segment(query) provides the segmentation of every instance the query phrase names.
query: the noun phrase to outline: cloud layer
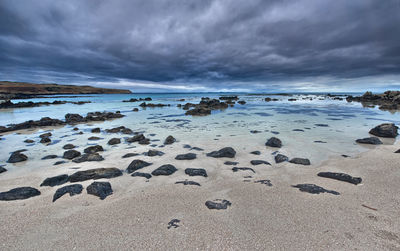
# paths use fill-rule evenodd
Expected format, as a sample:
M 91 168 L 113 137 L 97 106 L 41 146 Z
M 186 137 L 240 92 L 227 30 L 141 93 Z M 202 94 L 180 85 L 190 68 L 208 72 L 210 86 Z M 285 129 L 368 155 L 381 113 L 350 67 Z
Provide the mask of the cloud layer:
M 280 1 L 186 0 L 177 1 L 155 0 L 112 0 L 27 1 L 2 0 L 0 6 L 0 78 L 6 80 L 84 84 L 125 87 L 142 90 L 150 89 L 192 91 L 243 90 L 334 90 L 366 88 L 400 87 L 400 2 L 396 0 L 377 1 L 373 0 L 325 0 Z

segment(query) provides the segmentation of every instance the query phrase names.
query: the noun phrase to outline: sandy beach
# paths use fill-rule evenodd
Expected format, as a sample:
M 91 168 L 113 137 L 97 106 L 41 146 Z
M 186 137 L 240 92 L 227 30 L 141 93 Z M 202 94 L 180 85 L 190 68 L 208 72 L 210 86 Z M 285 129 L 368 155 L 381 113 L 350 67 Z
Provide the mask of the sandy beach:
M 143 172 L 150 172 L 162 164 L 169 163 L 174 164 L 178 170 L 174 175 L 153 177 L 148 183 L 145 178 L 131 176 L 125 173 L 120 177 L 104 180 L 111 183 L 114 194 L 102 200 L 83 191 L 80 195 L 73 196 L 65 195 L 53 204 L 52 197 L 57 187 L 40 187 L 41 196 L 19 201 L 1 202 L 0 238 L 2 250 L 42 250 L 47 249 L 108 250 L 112 249 L 133 250 L 257 250 L 396 250 L 400 250 L 400 197 L 397 193 L 400 189 L 398 163 L 399 155 L 394 152 L 400 145 L 384 145 L 359 155 L 346 158 L 339 157 L 325 161 L 318 165 L 305 166 L 288 163 L 252 166 L 256 173 L 248 171 L 232 172 L 231 167 L 222 163 L 227 160 L 239 161 L 243 164 L 255 158 L 240 149 L 234 159 L 217 159 L 206 157 L 204 153 L 199 153 L 196 160 L 174 160 L 175 154 L 183 152 L 181 144 L 177 143 L 163 149 L 169 153 L 159 157 L 148 157 L 140 156 L 121 160 L 124 151 L 110 157 L 104 154 L 106 160 L 101 162 L 68 163 L 66 168 L 43 168 L 40 172 L 19 170 L 2 176 L 0 184 L 1 192 L 22 185 L 37 187 L 45 178 L 65 173 L 72 174 L 78 166 L 82 170 L 100 167 L 117 167 L 124 170 L 134 158 L 153 162 L 152 166 L 142 168 Z M 322 171 L 343 172 L 363 179 L 362 184 L 357 185 L 330 179 L 318 177 L 317 173 Z M 341 193 L 337 195 L 327 193 L 313 194 L 302 192 L 290 186 L 305 183 L 315 184 Z M 205 205 L 206 200 L 227 199 L 233 204 L 225 210 L 210 210 Z M 184 174 L 184 169 L 189 167 L 205 168 L 209 177 L 190 177 Z M 199 182 L 201 186 L 187 186 L 173 183 L 187 179 Z M 166 228 L 172 219 L 180 220 L 177 228 Z M 253 182 L 265 179 L 271 180 L 272 186 Z M 86 188 L 92 181 L 79 182 Z

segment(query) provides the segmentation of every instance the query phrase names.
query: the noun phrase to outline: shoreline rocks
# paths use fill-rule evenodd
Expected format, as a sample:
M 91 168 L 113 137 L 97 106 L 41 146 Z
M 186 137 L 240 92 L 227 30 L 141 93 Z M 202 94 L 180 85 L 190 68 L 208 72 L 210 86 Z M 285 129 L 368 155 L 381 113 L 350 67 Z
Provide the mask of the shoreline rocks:
M 271 137 L 265 144 L 265 145 L 270 147 L 281 148 L 282 146 L 282 142 L 279 138 L 273 137 Z
M 213 201 L 206 201 L 206 203 L 205 204 L 208 209 L 225 210 L 226 209 L 233 204 L 229 201 L 224 199 L 225 200 L 219 199 L 217 199 Z
M 88 194 L 90 194 L 98 197 L 102 200 L 103 200 L 108 196 L 114 193 L 113 192 L 110 182 L 93 182 L 93 183 L 89 185 L 86 189 Z
M 398 110 L 400 107 L 400 91 L 392 91 L 388 90 L 390 91 L 386 91 L 382 94 L 374 94 L 371 92 L 366 92 L 361 96 L 354 97 L 350 95 L 346 99 L 347 102 L 361 102 L 363 106 L 373 106 L 378 105 L 380 110 Z
M 82 194 L 81 193 L 83 189 L 83 186 L 79 184 L 71 184 L 73 185 L 68 185 L 60 188 L 56 190 L 56 191 L 53 197 L 53 201 L 51 202 L 54 202 L 60 198 L 64 195 L 68 193 L 71 197 L 78 194 Z
M 20 188 L 15 188 L 5 192 L 1 192 L 0 195 L 0 201 L 1 201 L 22 200 L 37 196 L 38 196 L 42 193 L 40 191 L 35 188 L 29 187 L 18 187 Z
M 138 170 L 151 165 L 153 164 L 142 160 L 136 159 L 131 162 L 126 170 L 127 173 L 132 173 Z
M 83 171 L 79 171 L 74 173 L 70 175 L 68 181 L 72 183 L 75 182 L 79 182 L 93 179 L 94 180 L 104 178 L 108 179 L 110 178 L 114 178 L 120 176 L 122 176 L 122 171 L 116 168 L 97 168 L 95 169 L 91 169 Z
M 291 187 L 298 188 L 301 192 L 305 192 L 313 194 L 328 193 L 335 195 L 340 195 L 340 193 L 336 191 L 332 190 L 328 190 L 322 187 L 318 186 L 314 184 L 296 184 L 298 185 L 294 185 Z
M 64 184 L 68 181 L 69 176 L 66 174 L 62 174 L 64 175 L 60 175 L 52 177 L 47 178 L 42 182 L 40 186 L 48 186 L 52 187 Z
M 310 160 L 305 158 L 294 158 L 289 161 L 289 162 L 294 164 L 307 165 L 311 165 Z
M 187 153 L 185 154 L 180 154 L 175 157 L 176 160 L 191 160 L 196 159 L 196 157 L 197 155 L 193 153 Z
M 379 145 L 384 143 L 378 138 L 376 137 L 366 137 L 368 138 L 358 139 L 356 141 L 357 143 L 364 144 Z
M 350 183 L 356 185 L 360 184 L 362 182 L 362 178 L 358 177 L 354 177 L 344 173 L 326 172 L 321 172 L 317 174 L 320 177 L 329 178 L 333 179 Z
M 369 133 L 376 136 L 380 137 L 391 138 L 396 138 L 398 135 L 398 127 L 393 123 L 384 123 L 382 124 L 377 126 L 370 130 Z M 399 97 L 400 99 L 400 96 Z M 400 100 L 399 101 L 400 103 Z
M 26 155 L 18 151 L 14 152 L 10 155 L 10 156 L 7 162 L 10 163 L 16 163 L 25 161 L 29 158 Z
M 170 164 L 165 164 L 154 170 L 151 174 L 154 176 L 167 176 L 171 175 L 177 171 L 176 167 Z
M 190 176 L 199 176 L 208 177 L 207 173 L 205 169 L 197 168 L 186 168 L 185 170 L 185 174 L 189 175 Z
M 231 147 L 225 147 L 217 151 L 213 151 L 209 153 L 206 154 L 206 156 L 216 158 L 224 158 L 222 157 L 230 158 L 234 158 L 236 154 L 236 151 Z

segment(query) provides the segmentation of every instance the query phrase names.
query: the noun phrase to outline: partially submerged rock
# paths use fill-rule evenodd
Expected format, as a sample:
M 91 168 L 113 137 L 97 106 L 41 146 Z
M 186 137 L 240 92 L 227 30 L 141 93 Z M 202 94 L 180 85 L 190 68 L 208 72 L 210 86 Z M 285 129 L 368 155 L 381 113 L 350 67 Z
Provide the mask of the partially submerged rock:
M 206 205 L 208 209 L 218 209 L 216 210 L 227 209 L 229 205 L 230 206 L 232 205 L 230 201 L 227 200 L 217 199 L 213 201 L 206 201 L 205 205 Z
M 226 165 L 235 165 L 239 164 L 239 162 L 227 161 L 223 163 Z
M 185 170 L 185 174 L 189 175 L 190 176 L 199 176 L 208 177 L 207 173 L 205 169 L 197 168 L 186 168 Z
M 369 144 L 376 145 L 383 144 L 381 140 L 379 138 L 375 137 L 366 137 L 368 138 L 358 139 L 356 141 L 357 143 L 364 144 Z
M 45 179 L 40 186 L 49 186 L 51 187 L 61 185 L 67 182 L 69 176 L 67 174 L 57 175 L 59 176 L 50 177 Z
M 69 181 L 72 182 L 78 182 L 92 179 L 97 180 L 95 179 L 108 178 L 112 178 L 120 176 L 122 176 L 122 171 L 116 168 L 97 168 L 95 169 L 91 169 L 83 171 L 79 171 L 69 176 Z
M 344 173 L 326 172 L 321 172 L 317 174 L 320 177 L 322 177 L 334 179 L 341 181 L 347 182 L 356 185 L 362 182 L 362 178 L 358 177 L 353 177 L 349 175 Z
M 0 173 L 6 172 L 8 170 L 2 166 L 0 166 Z
M 318 186 L 314 184 L 298 184 L 291 187 L 293 187 L 298 188 L 300 191 L 309 193 L 314 194 L 326 193 L 330 193 L 336 195 L 340 195 L 340 193 L 332 190 L 326 190 L 325 188 Z
M 164 155 L 164 152 L 156 150 L 150 149 L 151 150 L 147 150 L 149 151 L 144 154 L 147 156 L 152 157 L 156 156 L 160 156 Z
M 30 187 L 18 187 L 20 188 L 15 188 L 5 192 L 1 192 L 0 195 L 0 201 L 23 200 L 26 199 L 36 196 L 37 196 L 41 194 L 40 191 L 34 188 Z
M 73 195 L 81 194 L 82 190 L 83 190 L 83 186 L 79 184 L 71 184 L 73 185 L 68 185 L 60 188 L 56 190 L 56 191 L 53 197 L 53 202 L 60 198 L 64 195 L 68 193 L 69 193 L 70 196 L 75 196 Z
M 213 151 L 209 153 L 205 154 L 209 157 L 220 158 L 225 157 L 230 158 L 234 158 L 236 154 L 236 151 L 231 147 L 226 147 L 217 151 Z
M 137 153 L 128 153 L 124 155 L 123 154 L 122 158 L 128 158 L 140 155 Z
M 68 150 L 70 150 L 75 148 L 75 145 L 71 144 L 67 144 L 63 146 L 63 149 Z
M 43 160 L 54 159 L 58 157 L 57 155 L 47 155 L 41 158 L 41 160 Z
M 93 183 L 89 185 L 86 189 L 88 194 L 94 195 L 99 197 L 102 201 L 103 200 L 108 196 L 112 194 L 113 192 L 111 185 L 109 182 L 93 182 Z
M 133 160 L 129 165 L 127 169 L 126 168 L 127 173 L 131 173 L 148 166 L 152 165 L 153 164 L 142 160 L 136 159 L 137 160 Z
M 165 164 L 154 170 L 151 174 L 154 176 L 161 176 L 159 175 L 167 176 L 172 174 L 176 172 L 177 171 L 176 167 L 170 164 Z

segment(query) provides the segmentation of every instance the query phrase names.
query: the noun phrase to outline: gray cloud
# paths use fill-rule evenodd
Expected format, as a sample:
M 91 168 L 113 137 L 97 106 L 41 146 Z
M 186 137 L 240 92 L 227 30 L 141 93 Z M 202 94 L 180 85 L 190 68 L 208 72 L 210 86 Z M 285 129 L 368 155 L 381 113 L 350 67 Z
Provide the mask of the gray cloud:
M 215 90 L 226 89 L 249 90 L 253 89 L 262 90 L 292 88 L 320 88 L 347 89 L 364 84 L 374 87 L 398 85 L 400 81 L 400 0 L 377 1 L 373 0 L 355 0 L 249 1 L 218 0 L 188 1 L 145 0 L 83 1 L 78 0 L 64 1 L 24 1 L 2 0 L 0 6 L 0 79 L 19 80 L 36 82 L 91 83 L 99 85 L 132 86 L 140 89 L 153 88 L 174 88 L 178 90 Z

